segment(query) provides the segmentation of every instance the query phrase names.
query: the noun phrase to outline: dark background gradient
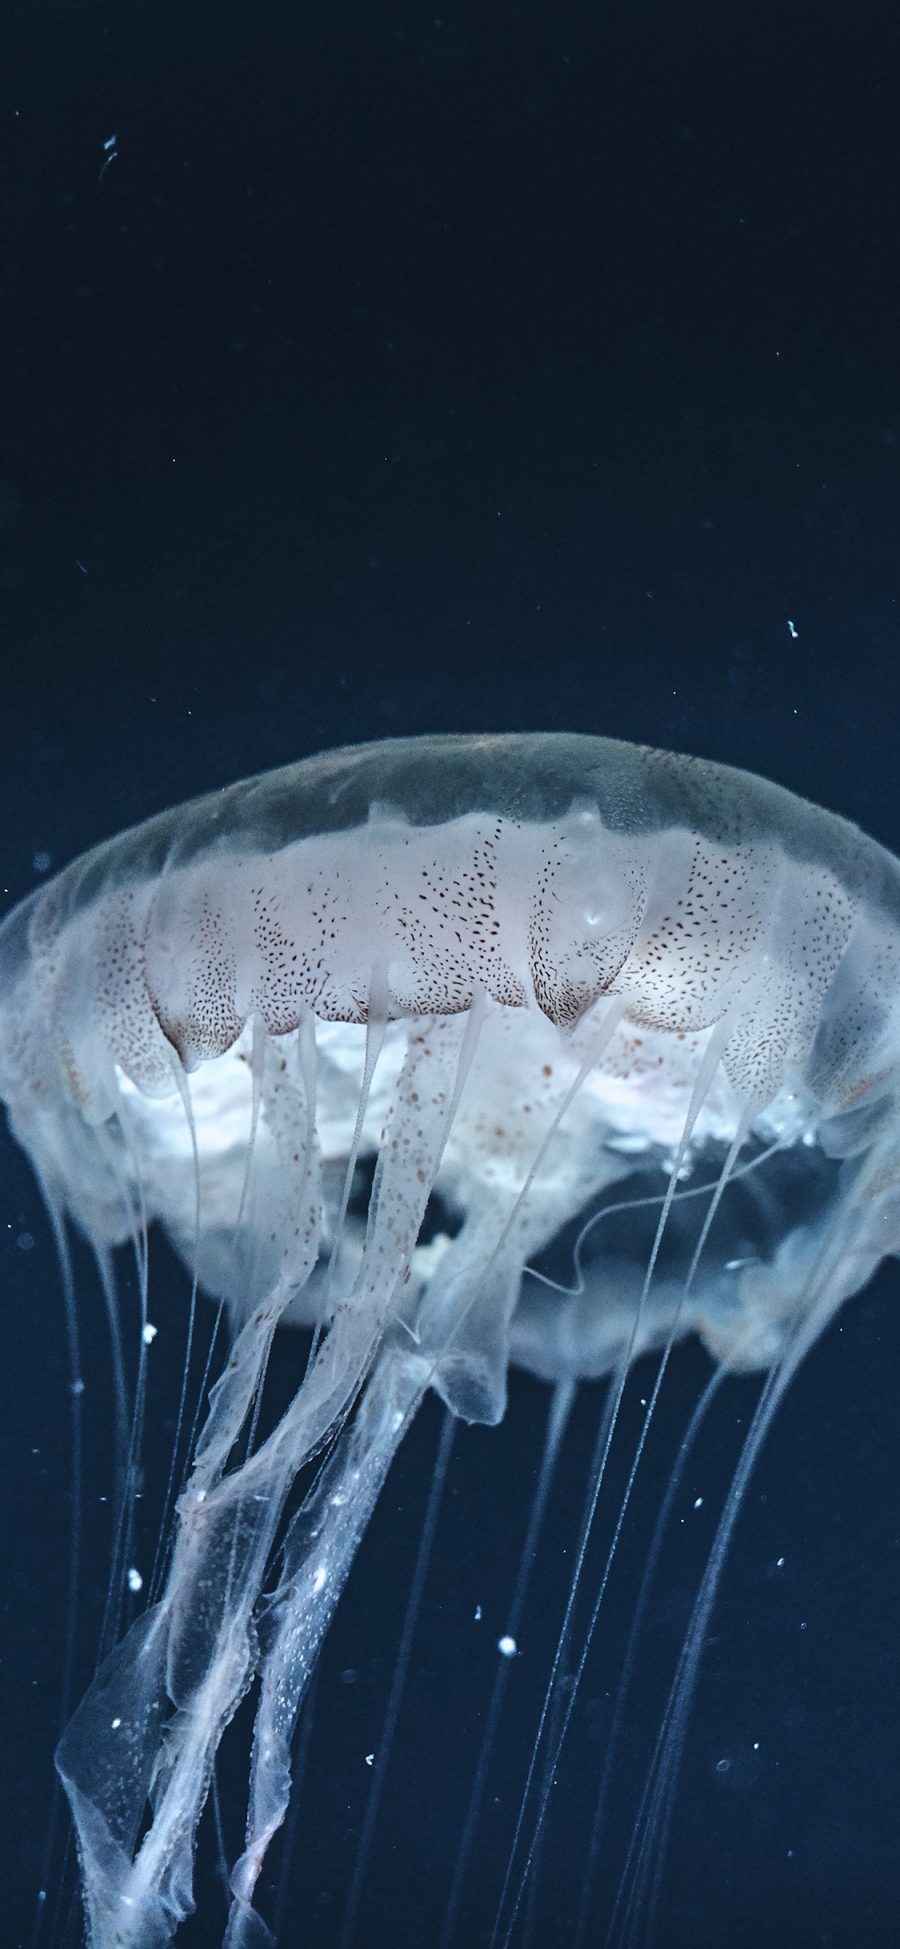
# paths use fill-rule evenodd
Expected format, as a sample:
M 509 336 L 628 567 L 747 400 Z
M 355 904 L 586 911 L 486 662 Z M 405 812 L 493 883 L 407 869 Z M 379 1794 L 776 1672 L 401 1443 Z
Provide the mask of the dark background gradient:
M 469 0 L 327 0 L 30 2 L 6 7 L 0 74 L 0 793 L 0 874 L 10 902 L 83 847 L 183 796 L 340 741 L 433 730 L 572 728 L 655 742 L 755 768 L 851 817 L 900 850 L 896 755 L 900 715 L 900 16 L 892 5 Z M 898 1940 L 899 1280 L 890 1269 L 842 1317 L 796 1382 L 751 1485 L 702 1672 L 653 1940 L 658 1949 L 884 1949 Z M 505 1428 L 458 1437 L 357 1936 L 358 1949 L 427 1949 L 435 1942 L 540 1449 L 544 1391 L 518 1380 Z M 52 1243 L 25 1160 L 4 1140 L 0 1744 L 5 1782 L 0 1946 L 30 1942 L 57 1722 L 71 1506 L 65 1331 Z M 323 1663 L 282 1938 L 287 1949 L 335 1949 L 419 1531 L 440 1418 L 429 1406 L 396 1469 Z M 623 1554 L 623 1577 L 564 1758 L 530 1941 L 535 1949 L 569 1945 L 628 1606 L 668 1465 L 707 1365 L 692 1348 L 680 1355 Z M 571 1433 L 487 1804 L 457 1949 L 485 1944 L 571 1556 L 598 1404 L 586 1389 Z M 686 1519 L 665 1560 L 621 1765 L 599 1916 L 607 1914 L 704 1543 Z M 101 1302 L 80 1254 L 86 1419 L 85 1558 L 77 1657 L 84 1680 L 101 1589 L 111 1413 Z M 179 1373 L 185 1282 L 161 1248 L 152 1271 L 161 1342 L 147 1453 L 161 1455 Z M 754 1396 L 738 1383 L 725 1392 L 685 1494 L 721 1497 Z M 206 1912 L 191 1940 L 212 1945 L 222 1915 L 205 1862 Z

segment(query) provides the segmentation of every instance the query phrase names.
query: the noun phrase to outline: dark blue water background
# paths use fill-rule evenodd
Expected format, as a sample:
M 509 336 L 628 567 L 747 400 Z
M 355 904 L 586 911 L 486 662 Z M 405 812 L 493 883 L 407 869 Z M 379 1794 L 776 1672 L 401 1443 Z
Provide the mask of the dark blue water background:
M 898 849 L 899 30 L 886 7 L 512 4 L 284 4 L 117 7 L 57 2 L 12 12 L 2 74 L 0 545 L 0 875 L 10 902 L 89 843 L 196 791 L 337 742 L 428 730 L 573 728 L 660 743 L 755 768 L 848 815 Z M 796 1381 L 750 1487 L 703 1665 L 654 1939 L 659 1949 L 879 1949 L 897 1940 L 900 1548 L 900 1282 L 890 1268 L 842 1316 Z M 540 1452 L 544 1391 L 519 1379 L 504 1429 L 461 1435 L 455 1451 L 357 1939 L 361 1949 L 424 1949 L 435 1941 Z M 3 1945 L 30 1941 L 56 1732 L 71 1508 L 67 1351 L 52 1243 L 26 1163 L 7 1139 L 2 1147 L 2 1667 Z M 336 1945 L 437 1441 L 438 1410 L 428 1408 L 397 1465 L 322 1665 L 307 1782 L 293 1839 L 286 1945 Z M 557 1794 L 533 1943 L 567 1949 L 629 1605 L 666 1473 L 707 1366 L 691 1348 L 678 1358 L 623 1553 L 623 1586 L 589 1670 Z M 565 1586 L 599 1402 L 585 1390 L 567 1448 L 457 1942 L 473 1949 L 486 1935 Z M 609 1852 L 618 1861 L 713 1518 L 677 1530 L 663 1566 L 622 1760 Z M 99 1296 L 79 1255 L 87 1447 L 78 1670 L 87 1671 L 102 1585 L 110 1457 L 109 1376 Z M 147 1452 L 161 1454 L 177 1391 L 186 1283 L 161 1248 L 151 1278 L 162 1333 Z M 722 1495 L 754 1395 L 737 1383 L 724 1394 L 679 1509 Z M 215 1901 L 194 1941 L 215 1942 Z

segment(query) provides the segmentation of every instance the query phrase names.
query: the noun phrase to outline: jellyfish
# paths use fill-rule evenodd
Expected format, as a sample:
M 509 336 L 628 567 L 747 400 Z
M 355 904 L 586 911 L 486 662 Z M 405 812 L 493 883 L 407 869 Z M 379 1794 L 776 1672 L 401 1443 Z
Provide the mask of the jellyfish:
M 175 1440 L 190 1451 L 146 1606 L 111 1646 L 59 1742 L 57 1761 L 76 1835 L 91 1949 L 158 1949 L 193 1912 L 195 1852 L 226 1732 L 252 1715 L 243 1848 L 230 1862 L 226 1949 L 272 1940 L 257 1900 L 261 1871 L 290 1806 L 293 1737 L 324 1638 L 397 1449 L 427 1394 L 444 1402 L 447 1424 L 501 1422 L 511 1364 L 550 1386 L 546 1452 L 501 1661 L 514 1658 L 529 1563 L 575 1388 L 605 1380 L 604 1403 L 560 1625 L 496 1904 L 492 1945 L 518 1940 L 590 1649 L 673 1344 L 694 1334 L 712 1361 L 701 1410 L 725 1373 L 758 1373 L 762 1383 L 674 1666 L 607 1940 L 655 1901 L 685 1726 L 725 1553 L 761 1446 L 792 1375 L 845 1298 L 859 1290 L 900 1238 L 897 1101 L 900 1036 L 900 866 L 853 826 L 760 779 L 719 765 L 589 736 L 556 734 L 396 739 L 310 758 L 167 812 L 87 854 L 15 909 L 0 930 L 0 1093 L 41 1186 L 64 1262 L 73 1225 L 97 1255 L 116 1345 L 123 1321 L 113 1255 L 130 1245 L 139 1272 L 141 1349 L 126 1420 L 120 1398 L 121 1487 L 106 1637 L 115 1639 L 148 1383 L 148 1233 L 163 1228 L 198 1292 L 219 1308 L 194 1428 L 184 1402 Z M 630 1369 L 653 1352 L 656 1374 L 598 1573 L 585 1573 Z M 441 1949 L 452 1944 L 503 1702 L 503 1669 L 490 1705 L 445 1916 Z M 597 1815 L 572 1941 L 587 1942 L 613 1752 L 629 1703 L 625 1682 L 596 1787 Z M 697 1411 L 676 1460 L 635 1613 L 639 1628 L 659 1539 L 700 1420 Z M 292 1395 L 267 1412 L 267 1389 L 289 1343 L 304 1349 Z

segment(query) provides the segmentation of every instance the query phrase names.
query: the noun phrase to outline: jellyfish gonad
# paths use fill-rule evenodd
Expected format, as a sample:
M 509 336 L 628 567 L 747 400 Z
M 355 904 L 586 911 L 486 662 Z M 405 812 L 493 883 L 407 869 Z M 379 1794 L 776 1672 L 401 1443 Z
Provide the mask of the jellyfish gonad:
M 852 826 L 756 778 L 712 764 L 581 735 L 396 740 L 309 759 L 171 811 L 89 853 L 13 911 L 0 934 L 0 1085 L 14 1133 L 30 1155 L 61 1242 L 74 1223 L 107 1266 L 112 1250 L 162 1225 L 200 1289 L 222 1304 L 228 1341 L 204 1406 L 156 1595 L 105 1660 L 63 1735 L 56 1758 L 77 1834 L 88 1939 L 95 1949 L 166 1944 L 192 1909 L 194 1852 L 223 1734 L 249 1692 L 255 1707 L 243 1852 L 230 1865 L 229 1949 L 267 1939 L 255 1896 L 266 1853 L 290 1803 L 292 1735 L 324 1635 L 397 1447 L 428 1389 L 463 1421 L 499 1422 L 511 1362 L 550 1382 L 561 1411 L 578 1381 L 607 1376 L 606 1412 L 584 1527 L 596 1510 L 625 1379 L 638 1355 L 657 1350 L 660 1378 L 675 1340 L 699 1334 L 718 1371 L 759 1371 L 763 1384 L 674 1674 L 644 1816 L 661 1845 L 674 1771 L 666 1741 L 684 1722 L 722 1559 L 759 1446 L 792 1374 L 837 1308 L 898 1245 L 897 1100 L 900 996 L 900 867 Z M 577 1692 L 572 1685 L 563 1713 L 543 1713 L 491 1939 L 511 1942 Z M 301 1385 L 270 1426 L 258 1413 L 266 1375 L 291 1329 L 308 1335 Z M 535 1276 L 535 1265 L 569 1227 L 578 1239 L 571 1281 Z M 576 1553 L 567 1620 L 586 1552 Z

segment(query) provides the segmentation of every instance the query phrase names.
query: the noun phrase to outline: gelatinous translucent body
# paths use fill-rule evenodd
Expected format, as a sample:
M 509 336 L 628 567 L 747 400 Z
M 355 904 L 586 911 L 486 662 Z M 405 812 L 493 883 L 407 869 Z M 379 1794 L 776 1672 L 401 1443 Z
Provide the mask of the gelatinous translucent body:
M 466 1420 L 499 1420 L 511 1360 L 558 1384 L 626 1369 L 637 1353 L 696 1329 L 718 1362 L 776 1375 L 758 1437 L 799 1358 L 834 1310 L 900 1242 L 897 1093 L 900 1046 L 900 867 L 851 826 L 757 779 L 705 763 L 584 736 L 394 741 L 308 760 L 170 812 L 88 855 L 12 913 L 0 933 L 0 1091 L 54 1209 L 73 1218 L 101 1251 L 160 1221 L 207 1293 L 227 1300 L 233 1335 L 194 1454 L 164 1589 L 105 1664 L 63 1739 L 58 1760 L 78 1832 L 91 1941 L 100 1948 L 165 1943 L 190 1908 L 193 1849 L 218 1743 L 247 1687 L 259 1686 L 245 1852 L 232 1871 L 231 1945 L 259 1939 L 253 1892 L 266 1849 L 288 1806 L 290 1740 L 303 1691 L 356 1546 L 401 1435 L 428 1387 Z M 277 1425 L 256 1440 L 254 1412 L 278 1325 L 289 1321 L 315 1328 L 305 1380 Z M 542 1250 L 581 1217 L 577 1278 L 566 1292 L 528 1274 Z M 284 1508 L 298 1470 L 327 1447 L 327 1460 L 284 1536 Z M 355 1189 L 368 1162 L 374 1173 L 365 1210 Z M 263 1651 L 256 1624 L 268 1578 Z

